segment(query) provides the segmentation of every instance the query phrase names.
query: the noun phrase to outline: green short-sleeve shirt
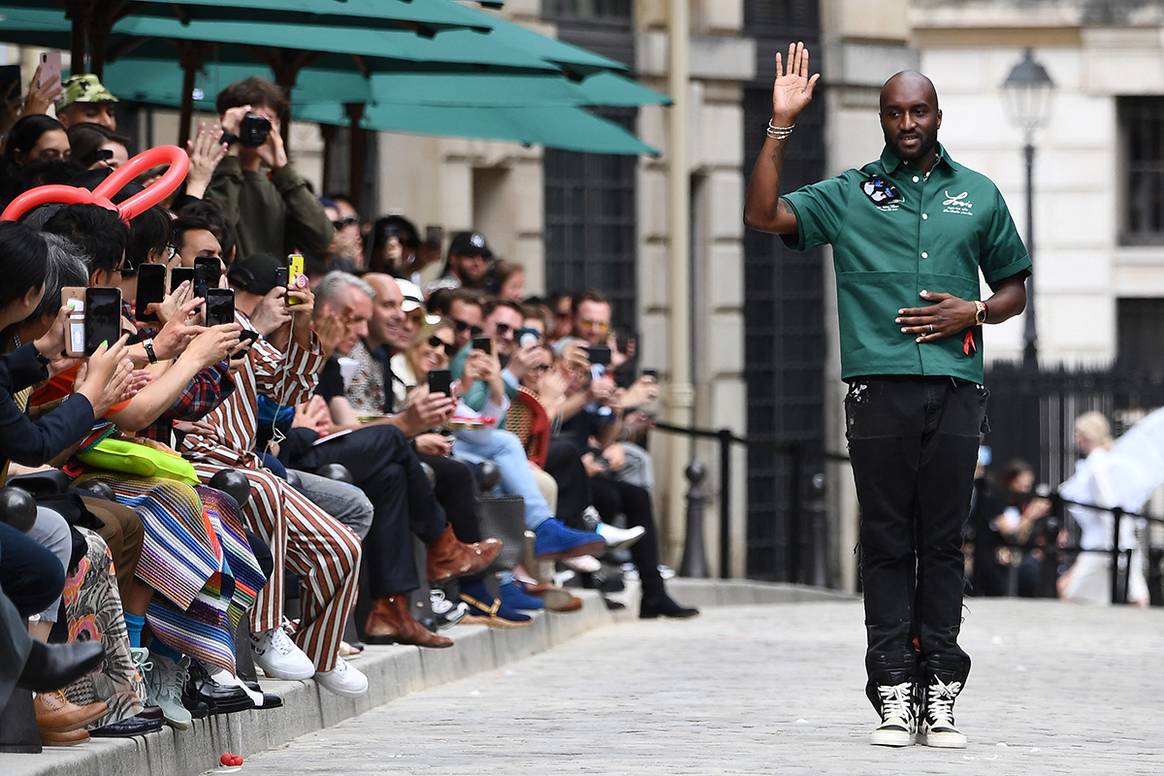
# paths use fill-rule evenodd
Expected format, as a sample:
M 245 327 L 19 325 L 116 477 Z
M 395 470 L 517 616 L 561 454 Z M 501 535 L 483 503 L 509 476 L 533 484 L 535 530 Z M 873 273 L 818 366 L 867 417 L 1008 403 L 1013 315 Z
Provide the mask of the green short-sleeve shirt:
M 939 156 L 928 175 L 900 160 L 887 147 L 878 160 L 797 190 L 782 197 L 797 216 L 798 234 L 785 236 L 786 244 L 799 251 L 831 243 L 836 273 L 843 378 L 878 375 L 948 376 L 978 383 L 983 381 L 983 351 L 980 329 L 974 329 L 972 348 L 962 335 L 920 345 L 895 322 L 899 308 L 927 306 L 920 291 L 945 292 L 967 300 L 979 299 L 979 271 L 991 287 L 1008 278 L 1029 273 L 1032 265 L 1001 194 L 989 178 L 954 161 L 939 144 Z

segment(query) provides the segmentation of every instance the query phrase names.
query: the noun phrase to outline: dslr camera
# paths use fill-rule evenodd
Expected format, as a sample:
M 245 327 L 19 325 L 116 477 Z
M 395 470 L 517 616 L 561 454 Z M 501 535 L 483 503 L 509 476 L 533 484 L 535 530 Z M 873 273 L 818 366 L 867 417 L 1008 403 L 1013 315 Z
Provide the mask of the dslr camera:
M 266 143 L 272 128 L 271 122 L 266 117 L 253 112 L 247 112 L 239 124 L 239 143 L 245 147 L 259 147 Z

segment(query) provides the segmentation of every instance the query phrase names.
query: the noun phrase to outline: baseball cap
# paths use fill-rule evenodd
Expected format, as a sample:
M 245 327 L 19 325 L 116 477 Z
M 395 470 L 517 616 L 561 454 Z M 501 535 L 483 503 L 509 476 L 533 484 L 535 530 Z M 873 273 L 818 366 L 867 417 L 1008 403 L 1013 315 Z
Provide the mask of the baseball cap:
M 460 232 L 453 236 L 448 252 L 449 255 L 479 255 L 487 259 L 491 258 L 493 254 L 487 244 L 485 237 L 481 232 Z
M 418 285 L 407 279 L 395 278 L 403 298 L 401 306 L 402 311 L 407 314 L 419 309 L 423 311 L 425 307 L 423 295 Z M 439 315 L 426 314 L 425 322 L 430 325 L 434 325 L 442 319 Z
M 96 75 L 90 74 L 79 74 L 71 76 L 63 82 L 61 93 L 57 100 L 56 105 L 58 111 L 64 110 L 76 103 L 95 103 L 118 102 L 117 98 L 103 85 Z
M 285 262 L 265 253 L 255 253 L 232 263 L 226 272 L 230 284 L 235 288 L 255 294 L 265 295 L 277 286 L 285 285 Z

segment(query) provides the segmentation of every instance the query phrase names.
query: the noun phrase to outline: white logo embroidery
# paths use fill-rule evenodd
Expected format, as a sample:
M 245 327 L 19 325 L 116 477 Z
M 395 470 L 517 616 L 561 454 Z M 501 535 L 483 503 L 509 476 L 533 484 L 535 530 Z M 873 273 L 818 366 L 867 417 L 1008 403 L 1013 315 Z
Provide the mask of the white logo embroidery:
M 964 215 L 972 215 L 973 202 L 966 201 L 969 192 L 963 192 L 957 195 L 951 195 L 947 189 L 944 193 L 946 197 L 942 204 L 944 213 Z

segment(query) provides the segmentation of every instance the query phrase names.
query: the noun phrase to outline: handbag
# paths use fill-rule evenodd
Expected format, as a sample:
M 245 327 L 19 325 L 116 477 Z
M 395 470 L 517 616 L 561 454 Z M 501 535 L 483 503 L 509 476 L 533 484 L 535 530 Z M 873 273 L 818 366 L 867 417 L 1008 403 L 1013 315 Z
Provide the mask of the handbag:
M 172 479 L 191 485 L 198 485 L 200 481 L 191 463 L 179 455 L 135 442 L 108 437 L 75 454 L 76 459 L 87 467 L 100 470 L 124 473 L 145 477 Z

